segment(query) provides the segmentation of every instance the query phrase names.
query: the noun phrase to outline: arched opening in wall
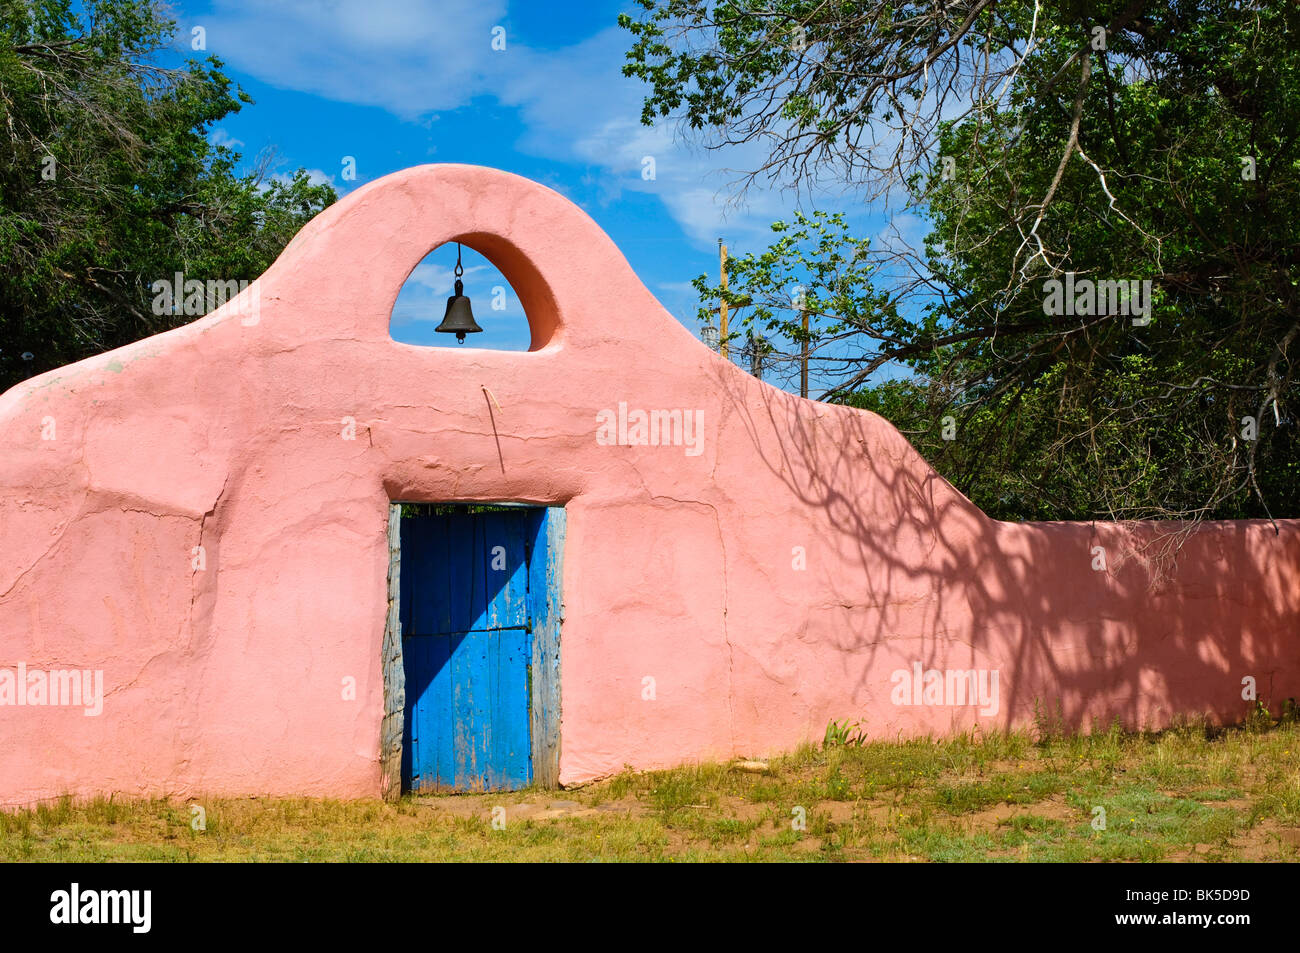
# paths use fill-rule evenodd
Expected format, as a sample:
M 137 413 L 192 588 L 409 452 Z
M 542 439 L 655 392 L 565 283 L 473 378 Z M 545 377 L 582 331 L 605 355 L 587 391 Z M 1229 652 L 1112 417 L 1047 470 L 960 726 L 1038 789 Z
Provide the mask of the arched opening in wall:
M 414 268 L 399 292 L 390 317 L 390 334 L 394 341 L 419 346 L 529 351 L 545 345 L 553 321 L 544 320 L 531 325 L 524 301 L 501 268 L 462 239 L 449 241 L 435 248 Z M 436 331 L 447 313 L 448 300 L 455 292 L 458 245 L 464 296 L 469 298 L 474 321 L 483 331 L 465 334 L 463 343 L 454 333 Z M 545 302 L 537 302 L 534 307 L 545 307 Z

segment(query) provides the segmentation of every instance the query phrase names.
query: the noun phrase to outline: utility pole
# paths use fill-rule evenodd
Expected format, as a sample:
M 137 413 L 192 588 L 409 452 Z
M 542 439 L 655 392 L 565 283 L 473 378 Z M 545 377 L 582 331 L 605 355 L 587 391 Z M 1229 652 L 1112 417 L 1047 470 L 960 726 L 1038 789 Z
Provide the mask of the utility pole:
M 802 314 L 802 325 L 803 337 L 801 343 L 800 397 L 808 398 L 808 372 L 809 350 L 808 336 L 809 328 L 809 318 L 806 306 L 801 308 Z
M 728 305 L 725 296 L 720 303 L 720 322 L 719 327 L 721 356 L 725 359 L 729 359 L 728 330 Z M 728 287 L 728 280 L 726 264 L 727 260 L 727 250 L 722 238 L 718 238 L 719 250 L 721 287 L 725 295 Z

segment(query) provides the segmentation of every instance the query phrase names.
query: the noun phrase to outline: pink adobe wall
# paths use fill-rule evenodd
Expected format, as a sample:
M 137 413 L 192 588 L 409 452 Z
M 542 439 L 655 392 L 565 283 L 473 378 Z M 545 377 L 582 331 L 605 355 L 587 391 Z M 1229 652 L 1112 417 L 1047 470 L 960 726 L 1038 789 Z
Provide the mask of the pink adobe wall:
M 1009 524 L 992 521 L 936 474 L 891 425 L 873 414 L 801 400 L 755 380 L 715 356 L 662 309 L 593 220 L 558 194 L 528 180 L 485 168 L 439 164 L 402 171 L 362 188 L 313 220 L 257 284 L 257 323 L 230 306 L 182 328 L 32 379 L 0 396 L 0 667 L 103 669 L 106 698 L 97 718 L 77 708 L 0 706 L 0 805 L 70 794 L 380 794 L 381 646 L 386 614 L 386 522 L 389 500 L 512 500 L 566 506 L 561 781 L 568 783 L 689 760 L 772 753 L 821 736 L 829 719 L 861 719 L 876 737 L 1029 723 L 1037 703 L 1084 727 L 1095 717 L 1158 727 L 1180 712 L 1239 718 L 1242 676 L 1255 675 L 1263 698 L 1300 695 L 1300 524 L 1207 524 L 1183 548 L 1176 571 L 1152 589 L 1140 551 L 1160 528 L 1101 524 Z M 534 326 L 533 352 L 425 349 L 392 342 L 388 318 L 400 285 L 429 250 L 457 239 L 491 257 L 517 291 Z M 983 717 L 971 706 L 893 705 L 891 674 L 917 662 L 926 668 L 998 670 L 999 710 Z M 596 415 L 619 406 L 704 411 L 704 450 L 598 445 Z M 1093 546 L 1106 547 L 1108 571 L 1092 571 Z M 356 440 L 341 439 L 342 418 L 356 418 Z M 192 547 L 203 545 L 207 569 L 192 569 Z M 356 678 L 356 700 L 342 699 L 343 678 Z M 807 569 L 794 569 L 793 547 L 804 547 Z M 655 700 L 643 700 L 644 677 L 655 678 Z

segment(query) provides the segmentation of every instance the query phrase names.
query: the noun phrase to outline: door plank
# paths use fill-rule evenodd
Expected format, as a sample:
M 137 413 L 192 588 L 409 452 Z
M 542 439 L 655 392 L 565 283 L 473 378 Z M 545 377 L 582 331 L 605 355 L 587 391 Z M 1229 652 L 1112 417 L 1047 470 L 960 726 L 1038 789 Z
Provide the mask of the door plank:
M 549 547 L 554 530 L 544 510 L 520 508 L 516 511 L 454 512 L 403 519 L 399 611 L 407 686 L 406 729 L 403 733 L 402 774 L 413 791 L 511 789 L 527 786 L 535 777 L 535 757 L 540 750 L 545 761 L 558 758 L 558 740 L 535 739 L 536 726 L 558 723 L 558 706 L 549 699 L 558 682 L 558 649 L 544 648 L 539 666 L 535 632 L 540 622 L 553 643 L 558 639 L 558 600 L 546 595 L 559 582 L 549 579 L 555 563 Z M 494 569 L 491 562 L 504 554 L 504 569 Z M 548 784 L 556 772 L 547 768 Z

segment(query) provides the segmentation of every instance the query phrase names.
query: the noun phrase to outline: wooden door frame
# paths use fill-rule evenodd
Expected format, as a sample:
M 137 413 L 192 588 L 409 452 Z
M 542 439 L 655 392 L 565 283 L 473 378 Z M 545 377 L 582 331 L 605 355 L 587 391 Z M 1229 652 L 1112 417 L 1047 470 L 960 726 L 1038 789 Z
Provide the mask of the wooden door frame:
M 387 613 L 381 652 L 381 664 L 384 698 L 380 745 L 381 795 L 385 800 L 398 800 L 402 792 L 402 766 L 405 707 L 405 676 L 400 623 L 400 537 L 401 503 L 390 503 L 387 526 L 388 553 L 387 598 Z
M 447 505 L 488 505 L 526 508 L 538 515 L 528 523 L 529 614 L 533 621 L 531 671 L 529 699 L 532 783 L 541 788 L 559 788 L 561 698 L 560 694 L 561 634 L 564 611 L 562 593 L 564 543 L 567 517 L 565 507 L 511 502 L 463 501 L 438 501 Z M 387 530 L 388 551 L 387 612 L 381 654 L 384 701 L 380 743 L 381 797 L 396 801 L 402 794 L 403 733 L 406 709 L 405 676 L 400 622 L 401 524 L 401 501 L 390 501 Z M 539 543 L 544 557 L 534 560 Z
M 530 683 L 530 738 L 532 746 L 532 777 L 534 785 L 543 788 L 559 788 L 561 685 L 561 632 L 564 613 L 562 593 L 564 547 L 567 513 L 563 506 L 532 508 L 529 514 L 528 609 L 532 623 Z

